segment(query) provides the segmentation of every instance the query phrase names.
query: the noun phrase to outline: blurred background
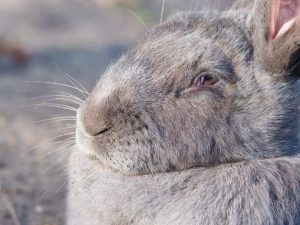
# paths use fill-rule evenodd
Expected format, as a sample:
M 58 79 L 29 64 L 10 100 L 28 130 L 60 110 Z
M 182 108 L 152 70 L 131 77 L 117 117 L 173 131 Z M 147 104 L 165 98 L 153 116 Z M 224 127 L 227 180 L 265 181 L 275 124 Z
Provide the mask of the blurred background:
M 76 90 L 84 86 L 89 92 L 109 64 L 113 62 L 148 28 L 160 22 L 163 0 L 0 0 L 0 225 L 59 225 L 64 223 L 65 200 L 67 179 L 66 175 L 67 157 L 74 142 L 74 117 L 74 111 L 80 101 L 71 95 L 84 99 L 85 92 Z M 210 8 L 223 10 L 229 7 L 232 0 L 165 0 L 163 19 L 179 10 L 193 9 L 206 10 Z

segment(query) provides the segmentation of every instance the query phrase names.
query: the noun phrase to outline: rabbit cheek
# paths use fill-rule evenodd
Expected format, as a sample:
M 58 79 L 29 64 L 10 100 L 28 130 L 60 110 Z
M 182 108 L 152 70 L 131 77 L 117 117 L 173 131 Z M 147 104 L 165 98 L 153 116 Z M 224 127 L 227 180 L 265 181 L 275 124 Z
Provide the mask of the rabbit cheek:
M 149 128 L 147 124 L 141 119 L 139 115 L 135 114 L 130 116 L 123 115 L 126 119 L 119 118 L 119 122 L 115 129 L 111 133 L 94 143 L 94 147 L 97 152 L 97 157 L 104 163 L 115 170 L 128 175 L 136 175 L 145 174 L 156 171 L 153 167 L 154 163 L 153 146 L 152 140 L 149 134 Z

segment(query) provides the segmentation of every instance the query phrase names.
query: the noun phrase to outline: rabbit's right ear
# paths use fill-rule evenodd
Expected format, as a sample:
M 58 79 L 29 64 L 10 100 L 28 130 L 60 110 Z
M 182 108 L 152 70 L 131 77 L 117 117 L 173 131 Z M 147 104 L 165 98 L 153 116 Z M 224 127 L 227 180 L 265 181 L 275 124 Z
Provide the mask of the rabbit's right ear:
M 254 46 L 255 56 L 258 64 L 268 71 L 276 75 L 284 76 L 290 73 L 295 73 L 300 62 L 300 54 L 299 50 L 300 38 L 300 0 L 256 0 L 256 4 L 254 10 L 253 23 L 254 21 Z

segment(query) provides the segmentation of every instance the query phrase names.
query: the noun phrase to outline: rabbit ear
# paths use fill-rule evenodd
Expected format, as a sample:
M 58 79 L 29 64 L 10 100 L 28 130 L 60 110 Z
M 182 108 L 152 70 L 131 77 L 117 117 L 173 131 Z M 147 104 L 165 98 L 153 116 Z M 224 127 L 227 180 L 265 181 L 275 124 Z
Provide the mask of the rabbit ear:
M 265 68 L 274 74 L 282 74 L 285 72 L 293 72 L 300 62 L 299 52 L 300 38 L 300 0 L 257 0 L 256 3 L 253 19 L 254 23 L 254 46 L 256 54 L 256 57 Z
M 300 0 L 271 0 L 270 5 L 269 20 L 267 37 L 269 41 L 277 38 L 283 35 L 293 28 L 299 28 L 300 12 Z

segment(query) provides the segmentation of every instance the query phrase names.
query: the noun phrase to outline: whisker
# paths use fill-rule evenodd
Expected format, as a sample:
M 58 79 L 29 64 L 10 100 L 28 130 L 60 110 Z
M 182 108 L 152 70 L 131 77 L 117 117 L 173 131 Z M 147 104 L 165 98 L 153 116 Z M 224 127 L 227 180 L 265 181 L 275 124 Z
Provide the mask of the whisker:
M 75 100 L 69 98 L 63 97 L 55 97 L 57 98 L 53 98 L 45 99 L 44 102 L 62 102 L 71 103 L 76 105 L 81 106 L 82 102 L 79 102 Z
M 30 83 L 45 84 L 58 85 L 56 86 L 66 87 L 71 89 L 76 90 L 81 93 L 81 94 L 85 99 L 89 94 L 89 93 L 76 87 L 66 84 L 54 82 L 50 82 L 36 81 L 23 81 L 26 83 Z
M 53 131 L 50 133 L 54 133 L 54 134 L 59 132 L 59 133 L 71 131 L 75 131 L 76 129 L 76 125 L 72 126 L 64 126 L 66 125 L 63 125 L 67 123 L 65 122 L 70 120 L 66 120 L 58 121 L 60 120 L 55 120 L 53 121 L 49 121 L 37 122 L 36 125 L 42 127 L 40 128 L 45 129 L 47 127 L 48 127 L 47 129 Z M 59 127 L 62 126 L 64 127 Z
M 61 167 L 57 165 L 61 164 L 65 159 L 63 158 L 58 159 L 55 163 L 53 163 L 48 167 L 44 170 L 43 169 L 42 174 L 47 174 L 49 171 L 54 170 L 52 169 L 58 166 L 59 168 Z M 41 197 L 41 199 L 45 199 L 45 198 L 48 194 L 51 191 L 49 187 L 44 191 L 44 192 Z M 35 182 L 37 182 L 39 178 L 37 178 L 36 177 Z
M 65 136 L 70 136 L 72 137 L 69 137 L 59 141 L 55 141 L 56 139 L 65 137 L 63 135 L 60 137 L 59 136 L 51 138 L 47 138 L 44 142 L 37 144 L 27 151 L 29 153 L 42 148 L 44 149 L 48 149 L 49 147 L 54 148 L 56 146 L 61 144 L 62 143 L 68 144 L 72 142 L 74 145 L 76 140 L 74 133 L 72 136 L 71 135 L 71 134 Z M 60 146 L 59 149 L 61 148 Z
M 69 93 L 65 93 L 65 95 L 69 97 L 74 99 L 75 100 L 80 101 L 78 102 L 84 103 L 85 100 L 82 99 L 76 96 Z
M 56 63 L 54 63 L 58 68 L 64 75 L 67 80 L 76 87 L 77 87 L 86 93 L 89 93 L 83 85 L 81 84 L 74 78 L 69 74 L 63 70 L 61 66 L 60 66 Z
M 47 196 L 47 199 L 51 199 L 55 197 L 59 192 L 65 188 L 69 181 L 69 178 L 64 176 L 64 181 L 59 184 L 58 183 L 58 188 L 56 185 L 55 188 L 52 184 L 52 188 L 50 185 L 50 187 L 46 187 L 46 190 L 45 188 L 43 195 L 42 193 L 41 199 L 45 199 Z M 61 175 L 65 173 L 65 171 L 63 170 L 55 177 L 60 177 Z
M 47 157 L 48 157 L 57 153 L 57 152 L 64 153 L 72 149 L 73 145 L 74 147 L 75 145 L 74 141 L 72 144 L 71 142 L 69 143 L 64 145 L 59 148 L 54 150 L 50 152 L 46 152 L 48 153 L 44 155 Z M 47 169 L 43 172 L 46 172 L 50 170 L 55 166 L 57 165 L 54 162 L 53 164 L 46 168 Z M 59 160 L 65 160 L 63 159 L 65 158 L 60 156 Z
M 43 107 L 56 108 L 63 109 L 75 112 L 77 112 L 78 109 L 73 107 L 61 104 L 49 103 L 43 102 L 45 103 L 33 104 L 25 106 L 21 106 L 20 108 L 29 107 Z
M 78 103 L 84 103 L 85 99 L 81 99 L 80 97 L 68 92 L 55 90 L 47 90 L 47 92 L 53 93 L 55 93 L 51 95 L 39 96 L 40 97 L 27 98 L 28 101 L 36 101 L 45 99 L 50 98 L 48 99 L 53 98 L 60 97 L 69 98 L 73 100 L 78 101 Z M 33 90 L 40 91 L 44 92 L 45 90 L 43 89 L 39 89 L 37 88 Z
M 68 150 L 72 149 L 73 146 L 75 146 L 75 138 L 68 138 L 68 141 L 64 140 L 55 143 L 44 143 L 41 144 L 36 146 L 27 152 L 33 152 L 31 151 L 37 150 L 41 148 L 48 149 L 51 145 L 51 149 L 55 148 L 54 150 L 48 151 L 47 151 L 41 155 L 42 159 L 44 160 L 54 156 L 58 154 L 56 153 L 60 153 L 60 157 L 64 155 L 61 153 L 68 153 Z M 64 142 L 66 143 L 63 145 L 60 144 Z M 60 147 L 56 148 L 57 145 L 60 145 Z M 47 144 L 49 145 L 47 146 L 46 144 Z M 65 158 L 64 156 L 63 158 Z
M 30 101 L 45 100 L 43 99 L 49 100 L 53 99 L 54 100 L 59 100 L 61 98 L 64 100 L 68 100 L 76 102 L 76 104 L 79 103 L 81 105 L 84 101 L 78 98 L 74 98 L 73 96 L 63 95 L 49 95 L 45 96 L 42 96 L 29 99 Z
M 164 14 L 165 4 L 165 0 L 162 0 L 162 7 L 161 12 L 160 23 L 162 23 Z
M 129 8 L 125 6 L 123 6 L 128 12 L 141 22 L 144 27 L 147 29 L 145 30 L 149 30 L 148 26 L 146 24 L 143 20 L 142 18 Z
M 70 116 L 66 117 L 56 117 L 48 119 L 41 120 L 37 121 L 37 124 L 43 124 L 45 122 L 54 122 L 69 121 L 76 121 L 76 116 Z
M 67 79 L 74 85 L 86 92 L 89 93 L 85 87 L 77 80 L 69 74 L 63 70 L 61 66 L 59 66 L 56 62 L 55 64 L 61 71 L 62 72 L 63 72 Z
M 49 139 L 48 139 L 49 141 L 58 139 L 63 138 L 65 139 L 56 142 L 52 142 L 52 144 L 60 143 L 63 142 L 68 143 L 68 142 L 70 139 L 73 140 L 75 139 L 75 132 L 70 132 L 68 133 L 62 134 L 52 137 Z M 72 136 L 73 137 L 65 138 L 68 136 Z
M 52 194 L 50 189 L 46 192 L 44 193 L 47 193 L 44 197 L 47 196 L 49 196 L 50 199 L 54 198 L 67 184 L 68 184 L 69 180 L 67 176 L 64 181 L 65 182 L 62 182 L 57 188 L 56 186 L 53 192 L 52 190 Z M 63 173 L 64 172 L 60 173 L 63 174 Z M 43 198 L 43 196 L 41 197 Z
M 68 131 L 72 132 L 71 131 L 75 132 L 76 128 L 76 125 L 68 125 L 61 127 L 57 127 L 51 128 L 51 131 L 53 131 L 53 133 L 70 132 Z M 49 123 L 49 124 L 52 122 L 48 121 L 50 122 L 45 122 L 45 124 L 44 124 L 39 125 L 43 127 Z M 51 125 L 53 125 L 52 123 Z
M 58 152 L 62 153 L 66 152 L 70 149 L 71 149 L 72 146 L 75 146 L 75 139 L 71 140 L 70 140 L 60 147 L 54 150 L 50 151 L 45 154 L 46 157 L 48 157 L 57 153 Z M 59 142 L 56 143 L 59 144 Z
M 71 125 L 62 127 L 54 128 L 53 131 L 55 132 L 59 132 L 67 130 L 72 130 L 70 129 L 75 130 L 76 129 L 76 125 Z
M 65 134 L 59 134 L 55 136 L 48 138 L 47 139 L 48 143 L 49 141 L 51 145 L 54 145 L 63 143 L 67 143 L 71 140 L 75 140 L 76 139 L 75 136 L 75 132 L 73 131 L 71 132 L 69 132 Z M 43 144 L 42 142 L 41 144 Z
M 66 93 L 65 91 L 65 95 L 70 96 L 68 97 L 73 98 L 83 103 L 85 100 L 82 99 L 76 96 L 69 93 Z

